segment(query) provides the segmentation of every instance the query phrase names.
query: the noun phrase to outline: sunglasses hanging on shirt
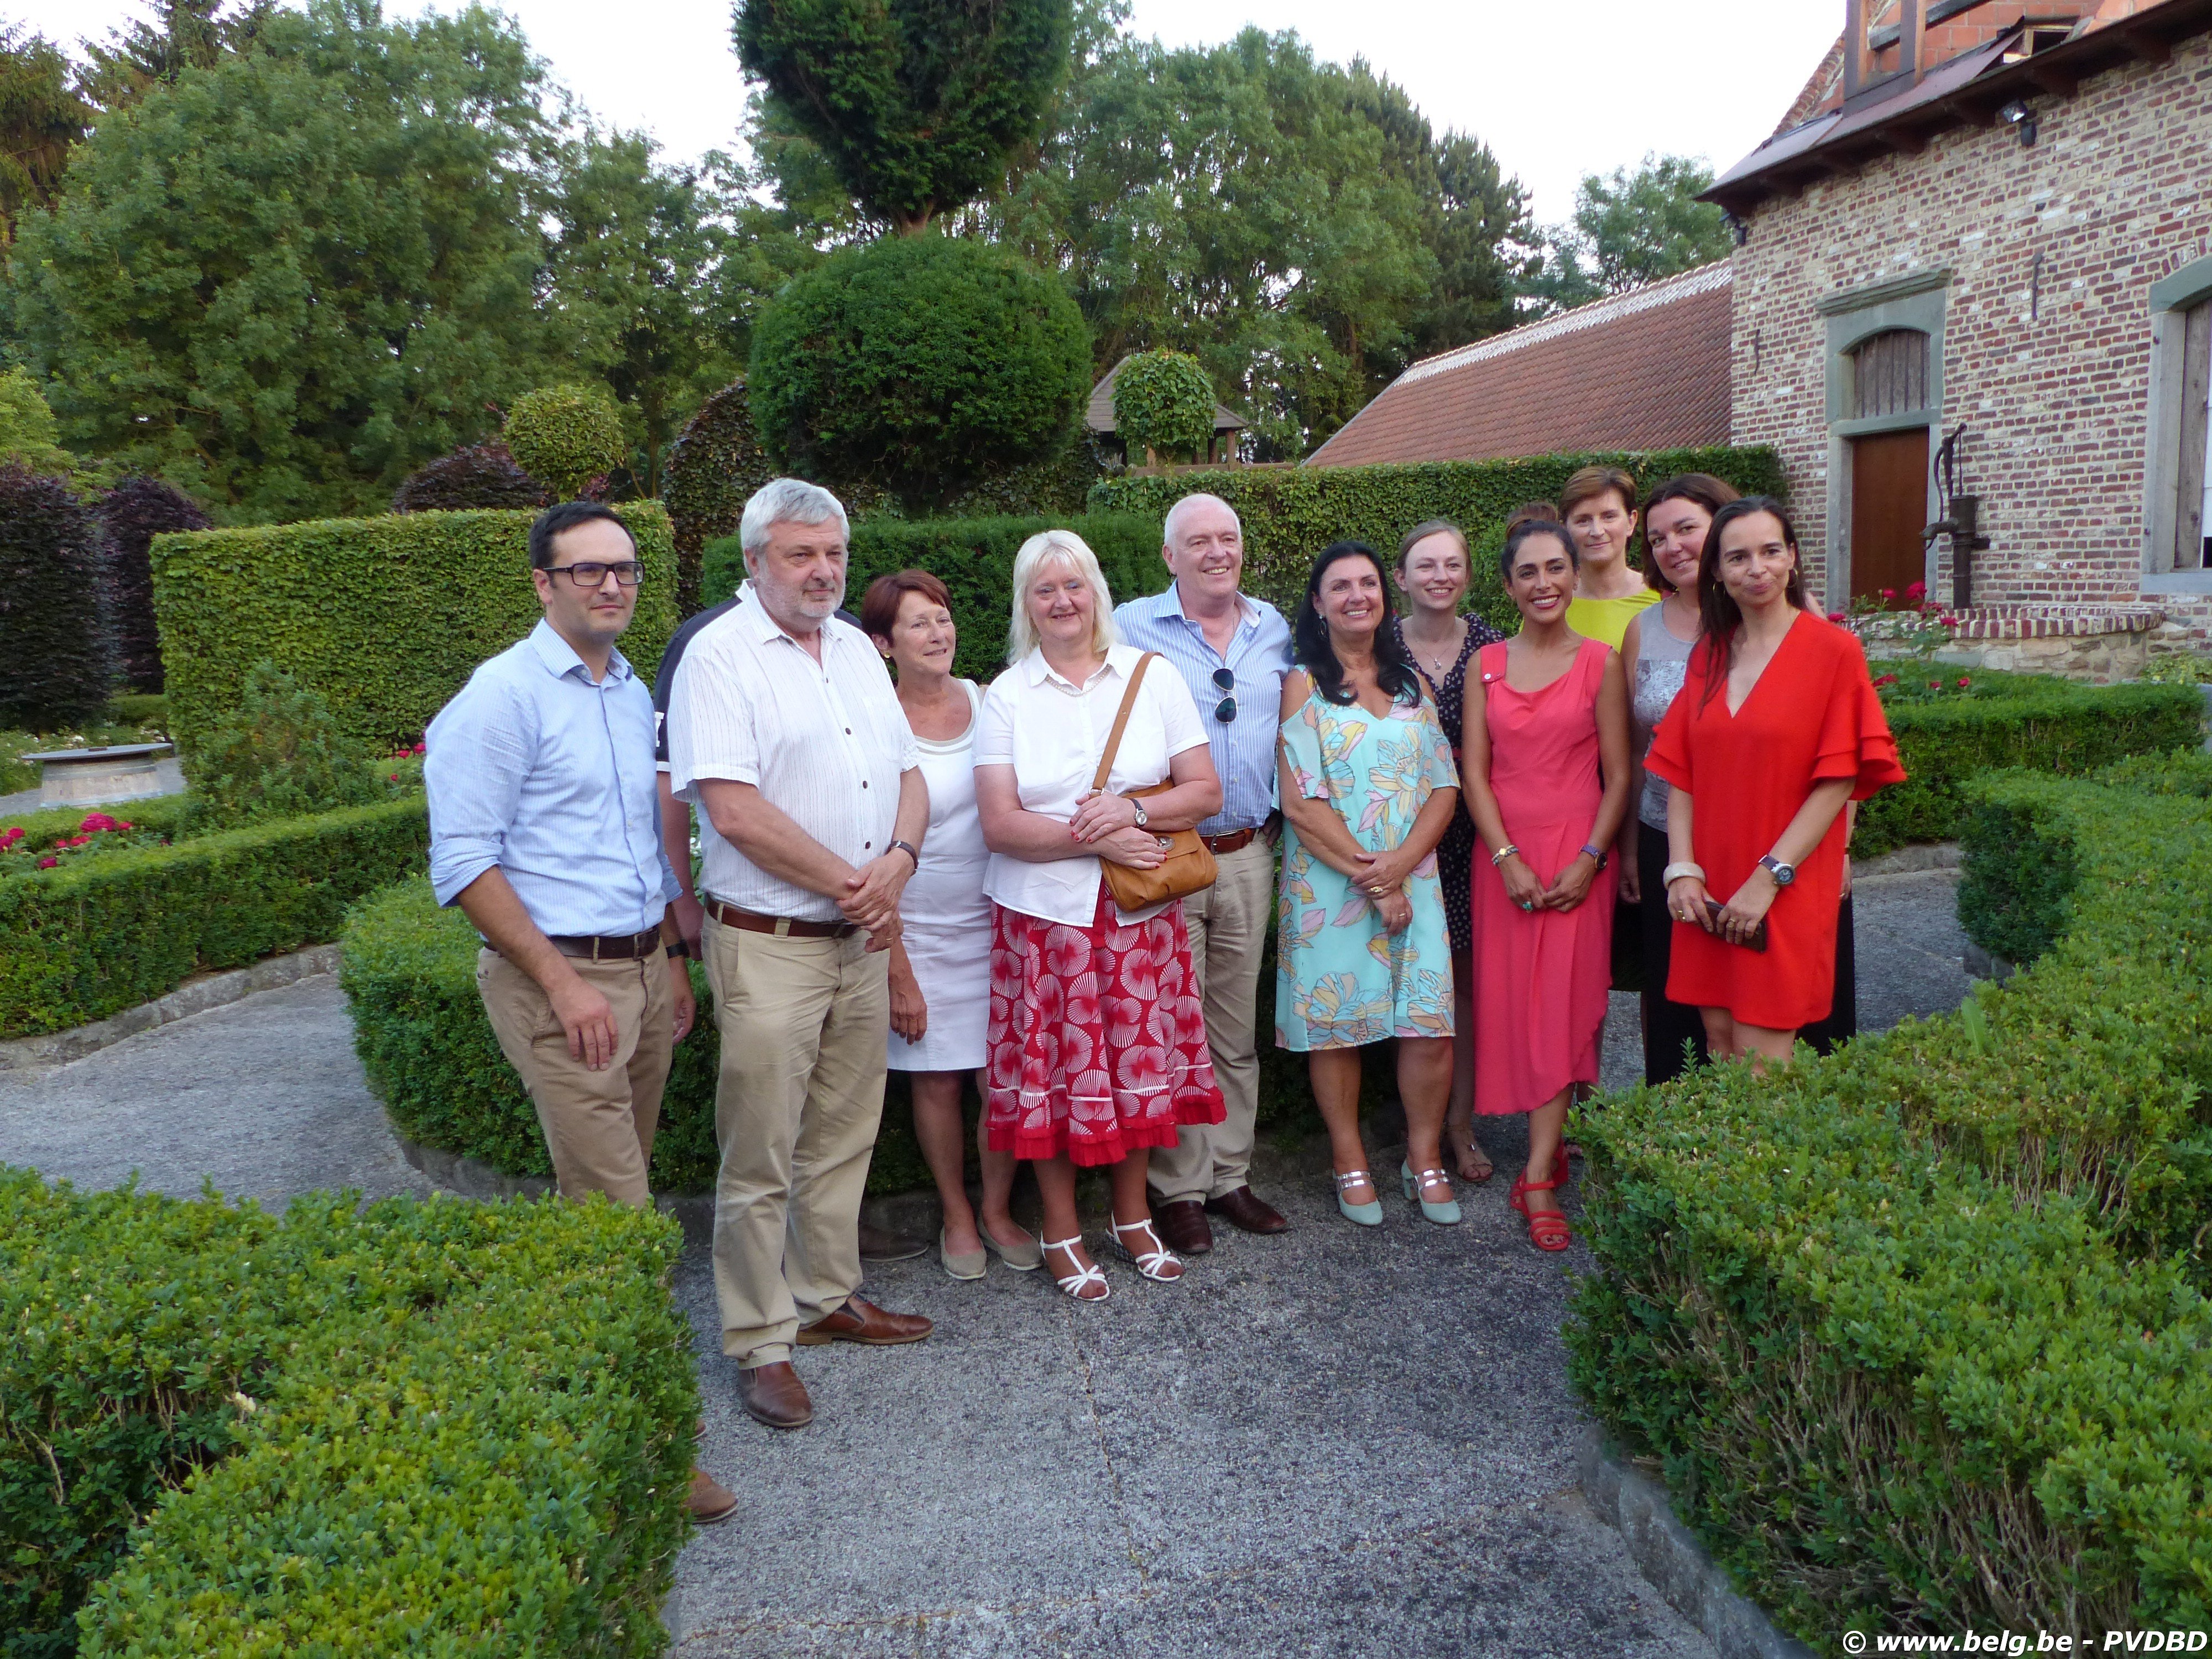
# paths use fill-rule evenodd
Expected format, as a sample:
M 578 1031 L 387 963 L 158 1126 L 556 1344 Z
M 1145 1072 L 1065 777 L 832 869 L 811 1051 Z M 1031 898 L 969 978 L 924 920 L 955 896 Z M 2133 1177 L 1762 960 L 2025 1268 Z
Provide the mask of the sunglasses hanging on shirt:
M 1224 724 L 1232 722 L 1237 715 L 1237 705 L 1234 696 L 1235 680 L 1232 670 L 1224 666 L 1212 671 L 1212 679 L 1215 686 L 1228 695 L 1224 696 L 1214 710 L 1215 720 Z

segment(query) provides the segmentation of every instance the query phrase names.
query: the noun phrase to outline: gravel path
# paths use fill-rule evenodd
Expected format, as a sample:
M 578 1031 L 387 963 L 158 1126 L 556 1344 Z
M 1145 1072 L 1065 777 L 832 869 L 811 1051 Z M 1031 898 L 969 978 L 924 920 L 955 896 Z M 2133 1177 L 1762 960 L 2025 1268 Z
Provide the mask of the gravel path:
M 1336 1218 L 1316 1158 L 1273 1153 L 1256 1183 L 1294 1218 L 1291 1234 L 1267 1241 L 1229 1233 L 1179 1287 L 1155 1287 L 1109 1264 L 1113 1300 L 1079 1310 L 1033 1273 L 955 1285 L 928 1259 L 872 1268 L 869 1295 L 939 1321 L 936 1337 L 916 1348 L 803 1350 L 799 1361 L 818 1410 L 808 1431 L 775 1435 L 738 1411 L 696 1215 L 676 1293 L 696 1329 L 706 1423 L 701 1460 L 741 1493 L 741 1513 L 685 1550 L 666 1615 L 681 1656 L 1224 1656 L 1435 1654 L 1709 1656 L 1709 1644 L 1659 1599 L 1574 1489 L 1578 1423 L 1557 1329 L 1582 1247 L 1557 1260 L 1531 1251 L 1500 1180 L 1462 1192 L 1467 1224 L 1437 1230 L 1391 1194 L 1382 1229 L 1357 1231 Z M 273 1205 L 315 1187 L 422 1192 L 362 1082 L 337 982 L 326 975 L 173 1024 L 44 1075 L 0 1074 L 0 1159 L 93 1186 L 139 1174 L 145 1187 L 189 1194 L 203 1182 Z M 1866 1030 L 1956 1006 L 1966 988 L 1948 872 L 1870 879 L 1858 894 L 1861 1018 Z M 1615 996 L 1607 1037 L 1607 1081 L 1626 1081 L 1639 1063 L 1633 998 Z M 1518 1161 L 1514 1123 L 1485 1133 L 1503 1171 Z

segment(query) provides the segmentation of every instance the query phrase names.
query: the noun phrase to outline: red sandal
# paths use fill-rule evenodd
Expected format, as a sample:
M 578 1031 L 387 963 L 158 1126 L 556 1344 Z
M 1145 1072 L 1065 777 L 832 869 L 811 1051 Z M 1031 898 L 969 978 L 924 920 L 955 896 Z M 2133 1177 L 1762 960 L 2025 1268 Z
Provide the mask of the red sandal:
M 1531 1211 L 1524 1201 L 1524 1194 L 1534 1191 L 1554 1191 L 1559 1183 L 1556 1179 L 1537 1182 L 1528 1181 L 1525 1174 L 1516 1182 L 1510 1196 L 1510 1206 L 1528 1220 L 1531 1242 L 1539 1249 L 1552 1252 L 1566 1250 L 1571 1241 L 1571 1231 L 1563 1213 L 1557 1210 Z

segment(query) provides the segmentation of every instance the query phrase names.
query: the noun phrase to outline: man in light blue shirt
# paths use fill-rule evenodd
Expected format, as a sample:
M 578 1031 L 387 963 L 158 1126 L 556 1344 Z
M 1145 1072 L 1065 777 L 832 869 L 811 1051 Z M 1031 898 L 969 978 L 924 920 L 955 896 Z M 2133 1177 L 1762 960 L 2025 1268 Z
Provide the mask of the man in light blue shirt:
M 1243 550 L 1237 515 L 1218 496 L 1195 493 L 1176 501 L 1166 517 L 1163 556 L 1174 580 L 1165 593 L 1121 604 L 1114 616 L 1122 641 L 1160 654 L 1183 676 L 1200 708 L 1224 797 L 1222 811 L 1197 827 L 1216 856 L 1219 874 L 1213 886 L 1182 901 L 1215 1073 L 1226 1099 L 1227 1113 L 1220 1125 L 1182 1127 L 1176 1148 L 1152 1152 L 1150 1174 L 1155 1223 L 1169 1248 L 1188 1255 L 1212 1249 L 1208 1211 L 1252 1233 L 1285 1231 L 1287 1219 L 1252 1192 L 1247 1177 L 1255 1140 L 1259 1076 L 1255 1012 L 1258 973 L 1274 908 L 1276 754 L 1281 684 L 1291 662 L 1291 629 L 1273 606 L 1240 592 Z
M 647 1170 L 673 1047 L 690 1029 L 695 1007 L 669 902 L 679 890 L 660 833 L 652 697 L 614 644 L 631 620 L 643 568 L 628 528 L 610 507 L 577 501 L 550 507 L 531 527 L 532 579 L 544 616 L 526 639 L 481 665 L 428 728 L 424 770 L 431 828 L 430 875 L 439 903 L 459 905 L 486 942 L 477 961 L 477 988 L 502 1051 L 524 1081 L 544 1132 L 562 1196 L 578 1201 L 594 1191 L 635 1207 L 651 1203 Z M 685 1506 L 696 1522 L 720 1521 L 735 1511 L 736 1498 L 696 1468 Z

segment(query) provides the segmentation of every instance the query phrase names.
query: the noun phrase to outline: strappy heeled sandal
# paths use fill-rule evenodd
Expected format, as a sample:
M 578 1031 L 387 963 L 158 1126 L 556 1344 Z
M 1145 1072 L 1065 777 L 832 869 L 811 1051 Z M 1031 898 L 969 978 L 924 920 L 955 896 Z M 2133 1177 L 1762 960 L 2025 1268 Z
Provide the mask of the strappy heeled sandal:
M 1525 1175 L 1516 1180 L 1510 1197 L 1510 1205 L 1528 1221 L 1531 1243 L 1540 1249 L 1556 1253 L 1568 1249 L 1573 1235 L 1563 1213 L 1557 1210 L 1531 1210 L 1525 1202 L 1524 1194 L 1529 1192 L 1555 1191 L 1559 1184 L 1557 1179 L 1537 1182 L 1528 1181 Z
M 1101 1269 L 1094 1263 L 1083 1266 L 1074 1273 L 1054 1276 L 1054 1284 L 1064 1295 L 1080 1302 L 1102 1302 L 1110 1296 L 1110 1286 Z M 1079 1234 L 1063 1241 L 1042 1243 L 1041 1249 L 1045 1252 L 1058 1250 L 1066 1252 L 1070 1264 L 1076 1263 L 1074 1250 L 1084 1243 Z M 1098 1289 L 1096 1296 L 1085 1293 L 1094 1283 Z
M 1414 1172 L 1409 1164 L 1401 1164 L 1401 1182 L 1407 1200 L 1417 1203 L 1425 1218 L 1437 1225 L 1457 1225 L 1462 1218 L 1462 1211 L 1452 1191 L 1446 1171 L 1437 1168 Z M 1446 1195 L 1442 1202 L 1431 1202 L 1425 1195 L 1426 1191 L 1441 1186 Z
M 1155 1282 L 1173 1282 L 1183 1276 L 1183 1262 L 1161 1243 L 1149 1217 L 1133 1224 L 1114 1223 L 1105 1248 L 1112 1254 L 1135 1267 L 1141 1276 Z M 1139 1233 L 1149 1242 L 1150 1249 L 1133 1251 L 1121 1241 L 1123 1233 Z
M 1378 1192 L 1365 1204 L 1353 1205 L 1344 1195 L 1355 1186 L 1364 1185 L 1376 1191 L 1371 1173 L 1364 1169 L 1339 1173 L 1334 1176 L 1337 1201 L 1340 1212 L 1349 1220 L 1362 1226 L 1373 1227 L 1382 1225 L 1383 1212 Z

